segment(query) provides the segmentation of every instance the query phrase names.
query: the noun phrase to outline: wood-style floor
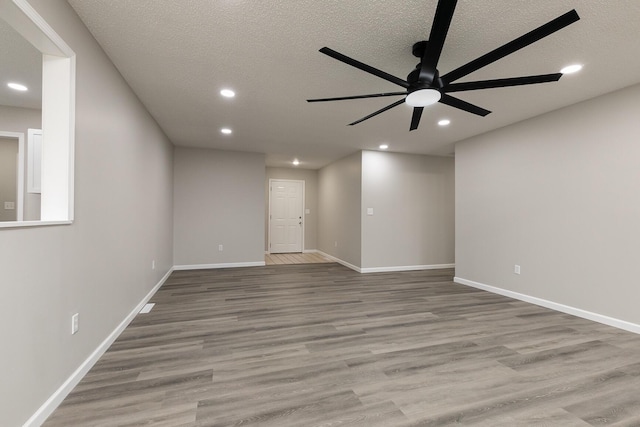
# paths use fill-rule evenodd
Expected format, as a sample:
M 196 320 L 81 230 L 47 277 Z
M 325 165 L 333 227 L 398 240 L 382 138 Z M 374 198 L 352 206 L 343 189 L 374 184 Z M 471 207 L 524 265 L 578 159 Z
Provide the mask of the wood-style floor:
M 157 304 L 149 314 L 140 314 L 49 419 L 45 426 L 324 426 L 444 426 L 448 425 L 499 426 L 640 426 L 640 336 L 592 322 L 453 283 L 453 270 L 360 274 L 334 263 L 175 272 L 151 301 Z
M 318 263 L 327 263 L 332 262 L 330 259 L 319 253 L 286 253 L 278 254 L 273 253 L 265 255 L 265 261 L 266 265 L 287 264 L 295 264 Z

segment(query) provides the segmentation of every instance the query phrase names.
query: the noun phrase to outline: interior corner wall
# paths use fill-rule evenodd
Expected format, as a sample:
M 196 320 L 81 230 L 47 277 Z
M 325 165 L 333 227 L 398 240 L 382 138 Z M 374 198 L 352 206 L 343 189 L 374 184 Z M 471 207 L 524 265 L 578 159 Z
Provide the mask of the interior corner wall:
M 304 209 L 310 211 L 304 215 L 304 250 L 313 250 L 317 249 L 317 233 L 318 211 L 318 171 L 314 170 L 297 168 L 280 168 L 266 167 L 265 192 L 265 251 L 268 251 L 269 203 L 269 180 L 273 179 L 296 180 L 305 182 L 305 205 Z
M 359 268 L 361 264 L 361 218 L 362 174 L 362 153 L 358 152 L 347 157 L 337 161 L 319 170 L 319 190 L 318 194 L 319 206 L 318 239 L 318 250 Z
M 24 142 L 25 160 L 24 169 L 25 173 L 24 198 L 24 221 L 40 220 L 40 194 L 27 193 L 27 182 L 26 175 L 28 171 L 27 147 L 28 141 L 28 129 L 42 129 L 42 110 L 4 106 L 0 105 L 0 131 L 11 132 L 18 132 L 24 134 Z
M 75 221 L 69 225 L 0 229 L 0 263 L 2 295 L 0 299 L 0 330 L 2 378 L 0 385 L 0 426 L 22 426 L 60 387 L 136 307 L 172 267 L 172 145 L 129 87 L 67 2 L 63 0 L 29 0 L 32 5 L 77 54 L 75 153 Z M 71 316 L 79 312 L 79 331 L 73 336 L 70 330 Z M 152 260 L 157 267 L 152 271 Z
M 455 218 L 455 175 L 453 158 L 374 151 L 362 151 L 362 269 L 372 268 L 415 267 L 429 268 L 454 264 Z M 368 209 L 373 209 L 373 215 L 368 215 Z
M 265 157 L 261 154 L 192 148 L 176 147 L 174 155 L 174 261 L 176 266 L 187 268 L 191 266 L 205 266 L 256 263 L 264 262 Z M 224 248 L 219 251 L 219 244 Z
M 466 141 L 456 145 L 456 276 L 468 280 L 640 325 L 637 278 L 640 255 L 640 168 L 638 160 L 640 156 L 640 84 L 531 119 Z M 521 275 L 514 274 L 515 264 L 521 265 Z

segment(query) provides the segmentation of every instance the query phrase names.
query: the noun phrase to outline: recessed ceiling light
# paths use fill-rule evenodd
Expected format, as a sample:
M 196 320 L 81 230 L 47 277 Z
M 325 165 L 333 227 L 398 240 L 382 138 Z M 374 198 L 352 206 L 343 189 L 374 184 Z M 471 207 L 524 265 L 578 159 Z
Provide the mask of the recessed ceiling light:
M 220 92 L 221 95 L 228 98 L 231 98 L 235 96 L 235 92 L 233 90 L 229 89 L 222 89 Z
M 299 160 L 298 159 L 294 159 L 292 163 L 292 164 L 296 166 L 300 164 Z
M 439 127 L 440 126 L 446 126 L 450 124 L 452 122 L 448 119 L 443 119 L 438 122 Z
M 560 70 L 561 73 L 566 74 L 571 74 L 580 71 L 583 67 L 582 65 L 578 64 L 574 64 L 565 67 Z
M 382 144 L 378 147 L 382 150 L 385 150 L 389 148 L 390 147 L 386 144 Z
M 27 91 L 28 89 L 27 87 L 21 84 L 11 82 L 7 84 L 8 87 L 18 91 Z
M 232 130 L 228 128 L 222 128 L 221 131 L 223 134 L 231 134 L 232 132 Z

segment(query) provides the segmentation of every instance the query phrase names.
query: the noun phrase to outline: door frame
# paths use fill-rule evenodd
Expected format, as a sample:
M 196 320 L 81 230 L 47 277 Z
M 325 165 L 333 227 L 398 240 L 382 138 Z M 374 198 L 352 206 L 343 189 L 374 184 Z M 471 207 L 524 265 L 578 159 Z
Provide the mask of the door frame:
M 304 253 L 305 249 L 305 232 L 306 222 L 305 217 L 306 213 L 305 208 L 306 204 L 305 193 L 305 180 L 280 179 L 276 178 L 270 178 L 269 181 L 268 213 L 267 211 L 268 219 L 268 236 L 267 249 L 266 253 L 269 254 L 271 253 L 271 215 L 272 185 L 273 181 L 277 181 L 296 182 L 302 184 L 302 220 L 301 243 L 301 252 Z
M 17 191 L 16 198 L 16 221 L 24 221 L 24 188 L 25 168 L 24 145 L 24 133 L 16 132 L 10 132 L 0 131 L 0 137 L 10 139 L 18 139 L 17 180 L 16 181 L 17 186 L 16 191 Z

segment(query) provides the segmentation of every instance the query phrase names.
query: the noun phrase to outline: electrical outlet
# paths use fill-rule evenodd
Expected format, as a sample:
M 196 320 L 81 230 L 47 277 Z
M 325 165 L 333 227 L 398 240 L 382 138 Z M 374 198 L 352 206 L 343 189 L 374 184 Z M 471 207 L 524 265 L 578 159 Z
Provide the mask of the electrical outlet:
M 152 270 L 155 270 L 155 260 L 152 260 L 152 264 L 151 266 Z
M 72 315 L 71 322 L 71 332 L 72 334 L 76 334 L 78 332 L 79 326 L 79 313 L 75 313 L 77 314 Z
M 221 243 L 218 247 L 219 252 L 220 251 L 223 251 L 223 246 Z
M 515 265 L 514 268 L 514 273 L 520 275 L 521 273 L 521 269 L 520 265 Z

